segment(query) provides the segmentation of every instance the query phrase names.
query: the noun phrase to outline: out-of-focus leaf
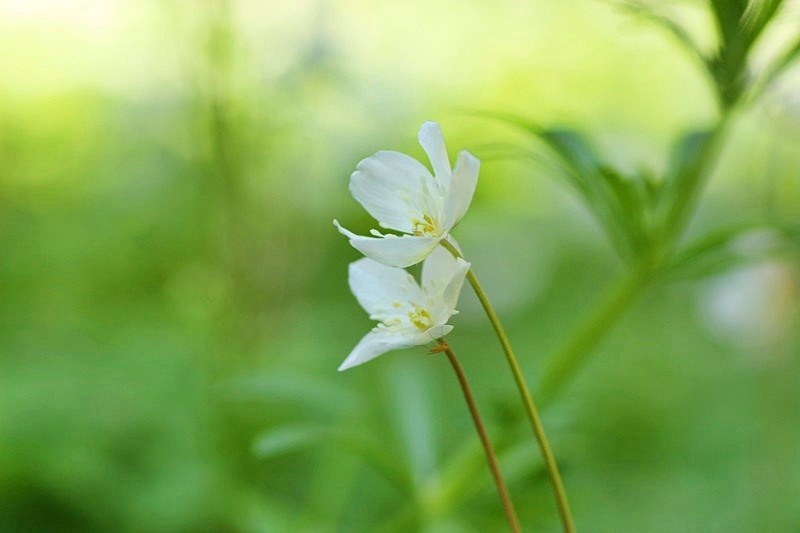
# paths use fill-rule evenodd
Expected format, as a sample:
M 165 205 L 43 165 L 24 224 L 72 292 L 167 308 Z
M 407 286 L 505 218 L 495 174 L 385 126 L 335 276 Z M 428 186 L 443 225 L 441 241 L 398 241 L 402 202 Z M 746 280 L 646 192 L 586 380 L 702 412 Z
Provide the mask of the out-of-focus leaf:
M 679 176 L 688 172 L 697 162 L 706 144 L 711 136 L 710 131 L 706 130 L 688 132 L 678 140 L 674 146 L 671 152 L 665 177 L 667 181 L 674 180 Z
M 744 33 L 750 44 L 754 42 L 777 13 L 783 3 L 783 0 L 751 0 L 742 16 L 741 26 Z
M 359 401 L 357 392 L 342 386 L 334 385 L 331 381 L 291 372 L 283 373 L 275 372 L 270 374 L 243 376 L 232 380 L 227 383 L 225 389 L 226 397 L 243 400 L 254 400 L 278 403 L 285 403 L 294 406 L 304 405 L 323 412 L 333 413 L 344 412 L 356 412 L 364 403 Z
M 388 411 L 408 454 L 410 470 L 414 473 L 418 486 L 422 486 L 426 478 L 436 471 L 436 452 L 437 444 L 436 425 L 432 408 L 436 400 L 428 373 L 415 361 L 398 358 L 392 361 L 391 371 L 386 375 L 390 406 Z
M 547 129 L 538 134 L 559 157 L 574 180 L 584 191 L 583 197 L 587 205 L 596 215 L 618 253 L 625 259 L 630 259 L 637 254 L 643 243 L 642 213 L 644 206 L 635 189 L 630 182 L 636 179 L 625 177 L 610 166 L 602 162 L 584 136 L 577 132 L 565 129 Z
M 650 215 L 656 190 L 651 183 L 636 183 L 644 179 L 639 176 L 625 176 L 600 158 L 586 137 L 579 132 L 564 128 L 544 128 L 532 121 L 519 116 L 501 113 L 486 112 L 479 115 L 503 121 L 518 127 L 542 141 L 554 156 L 568 182 L 578 194 L 603 228 L 617 253 L 626 260 L 634 259 L 647 244 Z
M 675 255 L 665 272 L 666 278 L 673 280 L 697 279 L 717 274 L 749 264 L 779 257 L 796 256 L 800 255 L 800 226 L 780 226 L 765 224 L 746 224 L 714 232 L 700 239 Z
M 798 36 L 794 43 L 790 46 L 782 57 L 779 61 L 777 65 L 778 66 L 777 71 L 780 72 L 799 59 L 800 59 L 800 36 Z
M 640 197 L 644 200 L 647 211 L 652 211 L 657 205 L 658 200 L 662 190 L 662 184 L 660 178 L 646 171 L 643 171 L 639 173 L 638 179 L 632 181 L 633 183 L 639 190 Z
M 667 30 L 704 68 L 712 78 L 721 107 L 729 108 L 739 100 L 748 88 L 748 68 L 747 61 L 750 50 L 769 23 L 774 18 L 784 0 L 710 0 L 711 13 L 719 32 L 719 43 L 714 54 L 703 53 L 686 30 L 667 13 L 664 7 L 667 3 L 650 2 L 646 4 L 630 1 L 620 4 L 628 11 L 639 17 L 649 20 Z
M 709 64 L 710 70 L 714 78 L 723 107 L 731 107 L 752 87 L 751 82 L 748 78 L 748 56 L 754 44 L 779 11 L 784 0 L 711 0 L 712 11 L 720 32 L 721 40 L 718 54 Z
M 568 177 L 578 181 L 577 185 L 580 190 L 585 190 L 584 178 L 586 173 L 595 171 L 598 165 L 597 158 L 586 139 L 578 133 L 571 130 L 556 128 L 548 129 L 528 119 L 514 114 L 482 111 L 475 115 L 501 121 L 521 129 L 537 138 L 541 139 L 566 167 L 574 172 Z
M 620 210 L 624 213 L 629 226 L 631 236 L 637 246 L 643 244 L 644 234 L 646 230 L 645 212 L 648 201 L 640 187 L 635 184 L 641 180 L 637 177 L 630 177 L 622 175 L 612 168 L 603 166 L 599 171 L 612 190 L 617 201 Z
M 676 199 L 690 193 L 686 189 L 696 178 L 697 174 L 703 171 L 702 166 L 704 151 L 713 137 L 708 130 L 690 132 L 682 136 L 673 146 L 668 162 L 658 203 L 656 216 L 660 217 L 663 224 L 669 215 L 669 210 L 676 204 Z
M 538 136 L 543 139 L 554 152 L 560 156 L 562 160 L 580 176 L 586 177 L 590 174 L 597 172 L 599 164 L 598 158 L 585 137 L 576 131 L 560 128 L 554 128 L 539 131 Z
M 738 99 L 743 89 L 747 47 L 740 24 L 747 6 L 746 0 L 711 0 L 712 12 L 716 21 L 721 40 L 717 54 L 709 63 L 709 69 L 715 82 L 721 108 L 730 108 Z
M 740 31 L 740 24 L 748 7 L 748 0 L 711 0 L 712 12 L 717 22 L 724 45 L 736 39 Z
M 709 60 L 702 52 L 689 34 L 681 25 L 664 13 L 656 11 L 656 6 L 652 4 L 645 5 L 634 2 L 623 2 L 621 5 L 625 10 L 639 17 L 652 22 L 668 31 L 684 49 L 688 51 L 692 57 L 696 59 L 707 69 Z
M 628 234 L 630 242 L 636 255 L 644 251 L 649 244 L 654 230 L 654 217 L 662 190 L 661 181 L 646 172 L 641 171 L 634 175 L 624 175 L 609 167 L 604 167 L 600 169 L 608 185 L 612 188 L 618 207 L 625 215 L 625 221 L 629 230 Z
M 316 426 L 298 425 L 278 429 L 261 434 L 254 442 L 252 450 L 257 457 L 266 459 L 306 449 L 322 441 L 330 432 Z
M 405 492 L 412 492 L 413 484 L 407 472 L 380 444 L 351 431 L 340 431 L 313 424 L 294 424 L 264 431 L 254 441 L 252 447 L 253 454 L 262 459 L 272 459 L 286 454 L 300 452 L 316 446 L 324 446 L 334 448 L 361 458 L 364 462 L 370 465 L 388 481 Z
M 757 98 L 761 93 L 769 87 L 771 83 L 797 61 L 800 60 L 800 34 L 796 39 L 772 64 L 767 67 L 750 92 L 749 97 L 753 99 Z

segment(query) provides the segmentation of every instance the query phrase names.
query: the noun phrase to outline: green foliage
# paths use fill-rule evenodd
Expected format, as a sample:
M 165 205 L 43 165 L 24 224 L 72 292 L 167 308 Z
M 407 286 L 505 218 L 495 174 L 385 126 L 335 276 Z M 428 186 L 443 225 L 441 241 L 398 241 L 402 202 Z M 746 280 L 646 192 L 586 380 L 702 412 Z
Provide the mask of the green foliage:
M 783 0 L 709 0 L 708 5 L 718 33 L 718 43 L 714 52 L 709 54 L 701 50 L 685 28 L 666 12 L 664 4 L 643 5 L 635 2 L 623 4 L 628 10 L 665 28 L 686 49 L 697 58 L 710 77 L 717 95 L 720 107 L 723 111 L 733 107 L 754 87 L 759 87 L 759 81 L 753 77 L 749 60 L 754 46 L 770 24 L 780 13 Z M 781 57 L 774 62 L 771 72 L 763 77 L 770 79 L 778 75 L 790 65 L 797 57 L 797 43 L 788 48 Z
M 506 293 L 510 301 L 496 303 L 537 399 L 546 398 L 544 419 L 562 468 L 581 531 L 791 531 L 797 528 L 798 479 L 798 246 L 797 157 L 772 150 L 780 140 L 794 147 L 794 134 L 770 126 L 754 99 L 798 59 L 800 37 L 788 41 L 766 71 L 752 77 L 751 50 L 785 8 L 779 2 L 710 4 L 722 41 L 706 59 L 725 114 L 745 126 L 721 136 L 684 78 L 654 90 L 631 81 L 659 83 L 682 72 L 647 39 L 619 33 L 626 23 L 600 3 L 538 3 L 527 19 L 522 6 L 470 4 L 425 4 L 425 11 L 392 3 L 279 11 L 271 3 L 239 1 L 187 6 L 180 3 L 100 2 L 85 14 L 53 2 L 0 8 L 0 245 L 0 531 L 496 531 L 504 521 L 458 389 L 444 358 L 409 349 L 351 373 L 334 370 L 370 323 L 347 292 L 346 265 L 357 257 L 329 223 L 336 215 L 367 227 L 367 219 L 348 195 L 346 181 L 357 160 L 381 148 L 416 151 L 412 133 L 424 119 L 438 119 L 484 161 L 475 201 L 455 234 L 491 294 Z M 451 342 L 466 367 L 526 530 L 556 530 L 551 494 L 492 333 L 465 292 Z M 762 333 L 725 323 L 707 293 L 727 287 L 723 274 L 767 260 L 778 267 Z M 666 160 L 663 171 L 625 169 L 597 141 L 606 129 L 633 128 Z M 519 111 L 496 117 L 515 124 L 519 138 L 483 119 L 455 120 L 445 109 L 462 104 Z M 475 147 L 490 140 L 510 145 L 535 160 L 491 162 Z M 683 115 L 665 127 L 665 112 L 640 96 L 653 93 L 686 105 Z M 760 156 L 769 163 L 780 205 L 764 207 Z M 546 378 L 563 352 L 574 364 L 547 394 Z M 687 30 L 658 11 L 685 46 L 695 46 Z M 553 178 L 582 203 L 580 210 L 545 178 Z M 714 167 L 714 187 L 699 201 Z M 623 141 L 613 142 L 622 154 L 634 150 Z
M 655 273 L 665 268 L 669 276 L 675 246 L 700 194 L 734 114 L 733 108 L 740 102 L 751 85 L 764 87 L 791 64 L 798 52 L 796 43 L 758 80 L 750 80 L 748 61 L 750 50 L 779 11 L 783 0 L 748 1 L 744 0 L 710 0 L 710 7 L 719 32 L 719 44 L 714 55 L 706 56 L 697 47 L 687 32 L 674 20 L 652 8 L 634 3 L 624 4 L 631 12 L 654 21 L 669 30 L 681 44 L 695 52 L 711 75 L 721 106 L 721 117 L 711 129 L 687 133 L 677 140 L 662 177 L 641 174 L 627 175 L 597 155 L 584 135 L 576 131 L 560 128 L 545 128 L 520 116 L 498 113 L 482 113 L 487 117 L 501 120 L 521 128 L 541 141 L 555 158 L 563 176 L 587 208 L 593 213 L 620 257 L 636 271 L 642 265 Z M 690 249 L 679 254 L 677 262 L 685 270 L 693 260 L 706 260 L 706 256 Z M 731 269 L 739 264 L 730 256 L 726 262 Z
M 797 260 L 800 249 L 800 227 L 765 224 L 746 224 L 715 231 L 689 244 L 674 257 L 671 264 L 666 270 L 666 276 L 673 279 L 692 279 L 717 275 L 730 270 L 734 270 L 755 263 L 779 259 Z

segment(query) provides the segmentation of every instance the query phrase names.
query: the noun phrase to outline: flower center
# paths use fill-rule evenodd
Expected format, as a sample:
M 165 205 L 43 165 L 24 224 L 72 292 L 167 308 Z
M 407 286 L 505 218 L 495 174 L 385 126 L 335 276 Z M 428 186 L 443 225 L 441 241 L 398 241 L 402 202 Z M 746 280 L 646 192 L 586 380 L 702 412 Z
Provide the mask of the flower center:
M 425 309 L 417 305 L 414 305 L 414 310 L 409 312 L 408 314 L 410 322 L 419 329 L 423 331 L 429 329 L 432 325 L 432 321 L 429 312 Z
M 418 218 L 413 218 L 411 221 L 414 227 L 413 235 L 416 236 L 437 235 L 436 225 L 432 217 L 427 214 L 423 216 L 423 220 L 419 220 Z

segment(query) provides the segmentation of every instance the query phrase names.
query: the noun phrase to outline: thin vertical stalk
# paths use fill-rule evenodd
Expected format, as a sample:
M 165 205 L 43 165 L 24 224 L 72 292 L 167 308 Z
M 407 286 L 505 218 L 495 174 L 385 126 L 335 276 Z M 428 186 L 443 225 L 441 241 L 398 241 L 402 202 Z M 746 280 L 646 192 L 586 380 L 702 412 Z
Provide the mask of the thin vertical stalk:
M 446 342 L 440 339 L 438 348 L 434 348 L 431 352 L 445 352 L 456 374 L 469 410 L 485 452 L 486 458 L 494 481 L 497 488 L 510 529 L 513 533 L 519 533 L 521 530 L 512 501 L 500 471 L 496 455 L 481 417 L 463 369 L 455 354 Z
M 571 514 L 567 497 L 555 458 L 550 447 L 544 428 L 525 379 L 503 327 L 486 294 L 471 268 L 467 273 L 467 278 L 479 300 L 495 332 L 502 347 L 524 405 L 526 412 L 545 462 L 549 478 L 554 491 L 557 505 L 565 533 L 574 533 L 575 527 Z M 462 257 L 459 251 L 447 240 L 442 240 L 440 244 L 456 257 Z

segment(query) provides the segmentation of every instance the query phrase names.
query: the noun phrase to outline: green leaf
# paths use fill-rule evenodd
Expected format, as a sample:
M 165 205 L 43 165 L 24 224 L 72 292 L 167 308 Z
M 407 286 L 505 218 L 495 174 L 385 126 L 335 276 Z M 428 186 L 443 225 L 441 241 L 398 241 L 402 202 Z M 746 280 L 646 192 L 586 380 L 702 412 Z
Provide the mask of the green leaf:
M 748 78 L 748 57 L 754 44 L 777 14 L 783 2 L 782 0 L 711 0 L 712 10 L 720 33 L 721 41 L 717 56 L 708 65 L 716 83 L 719 96 L 723 107 L 732 107 L 751 87 Z
M 314 447 L 323 446 L 337 449 L 360 458 L 388 481 L 404 492 L 411 493 L 414 486 L 407 471 L 401 468 L 391 455 L 387 455 L 385 447 L 349 430 L 341 431 L 331 429 L 314 424 L 294 424 L 264 431 L 254 440 L 252 447 L 253 454 L 262 459 L 273 459 L 288 454 L 301 452 Z
M 706 130 L 690 132 L 684 135 L 675 143 L 670 156 L 666 176 L 668 178 L 673 177 L 684 172 L 697 158 L 710 136 L 710 132 Z
M 748 7 L 748 0 L 711 0 L 712 11 L 718 26 L 723 43 L 723 47 L 732 43 L 740 38 L 740 24 Z
M 626 176 L 602 161 L 586 137 L 577 131 L 565 128 L 544 128 L 532 121 L 515 115 L 485 112 L 479 115 L 505 122 L 519 128 L 543 142 L 560 166 L 567 181 L 579 195 L 586 206 L 594 215 L 618 254 L 627 260 L 634 258 L 648 242 L 647 229 L 653 189 L 648 183 L 638 184 L 639 176 Z
M 696 178 L 697 174 L 703 171 L 702 167 L 703 157 L 707 145 L 712 138 L 710 130 L 690 132 L 682 136 L 674 145 L 669 158 L 657 207 L 659 216 L 666 217 L 669 208 L 676 203 L 676 199 L 689 193 L 686 189 Z
M 793 65 L 796 61 L 800 60 L 800 35 L 798 35 L 793 43 L 771 64 L 766 69 L 751 91 L 750 98 L 755 99 L 767 89 L 771 83 Z
M 538 134 L 558 156 L 569 172 L 585 191 L 583 196 L 588 208 L 593 211 L 619 254 L 627 260 L 638 253 L 645 241 L 643 230 L 643 202 L 632 183 L 636 178 L 625 177 L 609 165 L 602 163 L 586 138 L 578 132 L 565 129 L 548 129 Z
M 800 255 L 800 226 L 755 223 L 739 225 L 713 232 L 697 240 L 676 254 L 665 270 L 667 278 L 673 280 L 697 279 L 717 274 L 749 264 L 779 257 L 791 257 Z M 751 243 L 743 242 L 750 238 Z
M 741 26 L 746 38 L 748 42 L 748 47 L 752 45 L 769 23 L 775 17 L 784 0 L 751 0 L 742 16 Z
M 746 0 L 711 0 L 712 12 L 716 21 L 721 41 L 716 56 L 709 63 L 709 69 L 715 82 L 720 104 L 723 109 L 732 107 L 742 94 L 745 84 L 746 61 L 748 46 L 740 26 L 747 4 Z
M 266 459 L 304 450 L 322 441 L 329 432 L 317 426 L 303 425 L 299 425 L 280 428 L 262 433 L 254 442 L 252 449 L 253 453 L 260 458 Z
M 647 188 L 643 185 L 644 179 L 637 176 L 624 176 L 611 167 L 601 167 L 600 174 L 611 189 L 615 202 L 615 210 L 618 216 L 624 217 L 628 232 L 628 236 L 634 252 L 640 252 L 647 245 L 648 218 L 647 214 L 649 201 L 647 194 Z
M 707 130 L 689 132 L 681 137 L 674 146 L 670 155 L 667 168 L 665 175 L 665 180 L 676 180 L 680 176 L 694 170 L 707 144 L 711 137 L 711 132 Z
M 652 22 L 666 30 L 669 34 L 673 36 L 680 45 L 695 59 L 707 69 L 709 66 L 709 59 L 703 54 L 687 31 L 674 20 L 664 13 L 656 11 L 655 5 L 644 5 L 634 2 L 626 2 L 621 5 L 628 12 L 645 20 Z
M 564 130 L 547 130 L 531 120 L 516 115 L 505 113 L 481 111 L 473 113 L 477 116 L 494 119 L 515 127 L 543 141 L 548 148 L 550 153 L 556 156 L 556 162 L 564 169 L 561 175 L 573 189 L 590 207 L 595 201 L 591 188 L 587 182 L 586 177 L 580 169 L 584 169 L 590 166 L 592 157 L 587 143 Z M 521 154 L 541 164 L 544 162 L 532 152 L 525 151 Z M 572 161 L 569 155 L 573 152 L 578 156 L 578 161 Z
M 418 487 L 423 486 L 426 478 L 431 472 L 436 470 L 437 439 L 435 415 L 432 411 L 435 407 L 436 398 L 433 392 L 435 388 L 431 381 L 430 373 L 415 360 L 397 358 L 391 360 L 390 371 L 385 374 L 388 406 L 389 419 L 396 428 L 398 436 L 407 454 L 409 468 L 413 473 Z
M 257 374 L 239 377 L 227 382 L 225 388 L 226 397 L 238 400 L 254 400 L 295 406 L 306 406 L 318 412 L 333 414 L 344 412 L 358 412 L 364 404 L 359 398 L 357 393 L 342 386 L 333 384 L 328 380 L 293 372 L 272 372 L 268 374 Z
M 581 176 L 586 176 L 595 173 L 599 166 L 598 157 L 590 146 L 586 138 L 582 135 L 572 130 L 556 128 L 539 131 L 539 135 L 548 145 L 552 150 L 560 156 L 562 160 Z

